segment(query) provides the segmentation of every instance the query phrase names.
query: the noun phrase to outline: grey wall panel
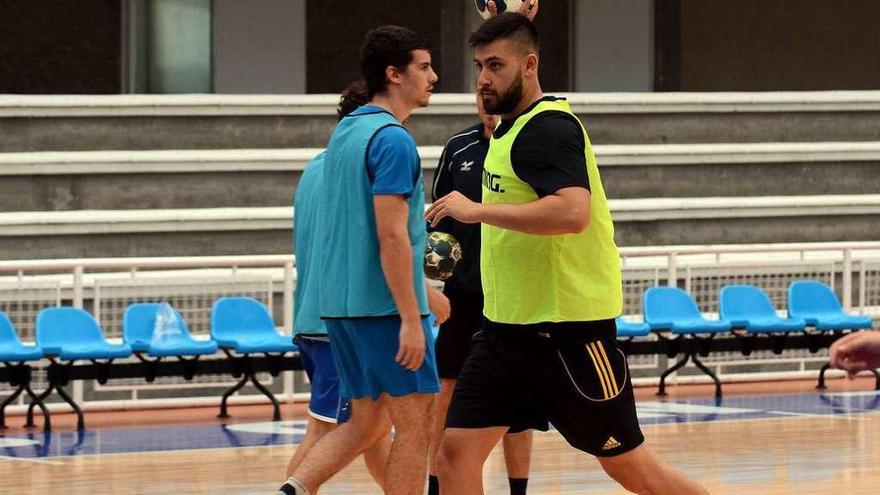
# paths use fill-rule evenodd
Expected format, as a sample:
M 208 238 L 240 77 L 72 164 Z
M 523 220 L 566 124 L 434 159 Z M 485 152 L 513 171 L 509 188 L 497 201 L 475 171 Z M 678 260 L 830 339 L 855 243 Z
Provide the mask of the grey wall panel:
M 653 91 L 654 67 L 654 17 L 653 0 L 577 0 L 575 4 L 574 43 L 574 62 L 575 90 L 582 92 L 622 91 Z
M 214 93 L 260 94 L 305 93 L 306 43 L 305 0 L 214 0 L 213 23 L 214 49 Z

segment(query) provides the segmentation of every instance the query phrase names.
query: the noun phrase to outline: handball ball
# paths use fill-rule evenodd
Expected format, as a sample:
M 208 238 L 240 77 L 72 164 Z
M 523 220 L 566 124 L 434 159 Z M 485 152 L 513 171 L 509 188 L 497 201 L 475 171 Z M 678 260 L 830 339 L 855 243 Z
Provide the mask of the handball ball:
M 530 2 L 530 5 L 535 5 L 533 0 L 495 0 L 498 14 L 506 12 L 518 12 L 521 6 L 524 1 Z M 490 13 L 487 7 L 488 0 L 475 0 L 476 7 L 479 13 L 484 19 L 488 19 L 490 17 Z
M 443 281 L 451 277 L 457 264 L 462 257 L 462 252 L 460 244 L 457 239 L 448 233 L 438 232 L 432 232 L 427 235 L 425 251 L 424 266 L 425 275 L 430 279 Z

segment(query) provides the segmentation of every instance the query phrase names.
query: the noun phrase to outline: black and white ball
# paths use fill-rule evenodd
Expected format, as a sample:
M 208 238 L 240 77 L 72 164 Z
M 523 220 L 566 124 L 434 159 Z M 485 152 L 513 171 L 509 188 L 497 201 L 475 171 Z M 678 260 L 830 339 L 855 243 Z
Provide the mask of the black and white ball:
M 453 274 L 455 267 L 462 257 L 462 252 L 460 244 L 456 238 L 448 233 L 440 232 L 432 232 L 427 235 L 425 249 L 424 266 L 425 276 L 431 279 L 443 281 L 449 279 Z

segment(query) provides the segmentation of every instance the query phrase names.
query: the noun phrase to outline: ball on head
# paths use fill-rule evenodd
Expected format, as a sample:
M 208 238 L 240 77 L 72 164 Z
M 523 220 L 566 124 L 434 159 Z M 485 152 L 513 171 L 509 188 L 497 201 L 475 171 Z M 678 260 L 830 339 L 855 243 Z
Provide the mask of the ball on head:
M 522 4 L 526 2 L 530 4 L 530 9 L 534 4 L 534 0 L 495 0 L 498 15 L 507 12 L 518 12 Z M 483 19 L 489 19 L 491 15 L 488 9 L 488 0 L 475 0 L 475 5 L 479 14 L 480 14 Z

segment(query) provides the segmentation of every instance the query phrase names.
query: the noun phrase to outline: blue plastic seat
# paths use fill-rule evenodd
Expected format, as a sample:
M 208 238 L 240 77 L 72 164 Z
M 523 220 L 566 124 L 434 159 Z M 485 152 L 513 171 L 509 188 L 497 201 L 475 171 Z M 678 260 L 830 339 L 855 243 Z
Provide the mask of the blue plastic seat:
M 720 293 L 719 308 L 721 318 L 730 322 L 734 328 L 743 328 L 750 333 L 777 333 L 800 332 L 805 331 L 806 323 L 803 319 L 794 317 L 784 318 L 779 317 L 769 297 L 763 290 L 751 285 L 730 285 L 722 288 Z
M 620 337 L 640 337 L 649 335 L 651 331 L 651 326 L 645 322 L 629 322 L 620 317 L 616 318 L 617 336 Z
M 788 306 L 789 316 L 805 319 L 806 324 L 814 327 L 819 330 L 845 330 L 868 329 L 872 328 L 873 322 L 869 316 L 862 316 L 850 315 L 844 312 L 839 300 L 831 288 L 819 281 L 795 281 L 788 288 Z
M 105 338 L 103 332 L 91 314 L 81 309 L 72 307 L 55 307 L 43 309 L 38 313 L 36 321 L 36 337 L 37 343 L 43 350 L 46 355 L 55 355 L 64 360 L 74 360 L 81 359 L 90 360 L 124 358 L 132 355 L 132 348 L 127 344 L 111 344 Z
M 645 320 L 653 330 L 667 330 L 674 334 L 688 335 L 707 334 L 726 332 L 732 328 L 730 322 L 722 320 L 709 320 L 702 315 L 695 301 L 686 291 L 673 287 L 653 287 L 646 291 L 644 297 L 644 314 Z
M 164 336 L 161 340 L 154 341 L 153 335 L 157 311 L 161 307 L 161 303 L 136 303 L 127 307 L 123 319 L 123 340 L 132 347 L 133 351 L 145 353 L 152 357 L 189 356 L 209 355 L 216 353 L 218 347 L 216 342 L 194 340 L 183 318 L 175 308 L 174 313 L 181 332 L 179 335 Z
M 5 313 L 0 312 L 0 362 L 20 362 L 40 360 L 43 356 L 43 350 L 38 346 L 25 346 L 19 339 L 17 332 L 9 318 Z
M 230 349 L 242 354 L 263 353 L 280 353 L 297 351 L 297 347 L 292 343 L 291 338 L 278 332 L 274 322 L 266 307 L 255 299 L 247 297 L 226 297 L 216 300 L 213 306 L 211 317 L 211 331 L 212 337 L 221 348 Z

